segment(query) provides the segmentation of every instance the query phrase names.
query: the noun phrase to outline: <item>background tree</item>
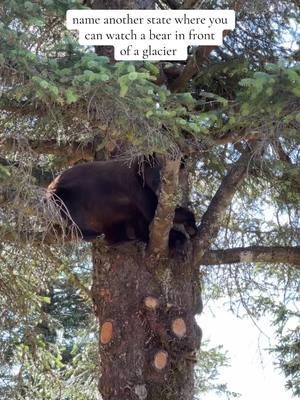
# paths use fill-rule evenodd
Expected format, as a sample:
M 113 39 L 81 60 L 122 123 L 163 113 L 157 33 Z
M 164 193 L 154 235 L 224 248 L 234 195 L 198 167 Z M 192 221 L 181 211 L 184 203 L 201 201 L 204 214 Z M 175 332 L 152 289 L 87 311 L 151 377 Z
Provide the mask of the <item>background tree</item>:
M 125 244 L 115 249 L 107 248 L 101 240 L 93 245 L 93 303 L 100 322 L 101 392 L 104 398 L 192 399 L 194 350 L 199 346 L 199 334 L 193 315 L 201 311 L 198 281 L 203 280 L 205 298 L 228 296 L 232 310 L 238 313 L 242 307 L 252 319 L 271 312 L 274 318 L 280 340 L 275 350 L 279 355 L 279 363 L 288 377 L 287 385 L 299 394 L 299 330 L 285 332 L 282 327 L 290 315 L 296 315 L 300 253 L 299 242 L 299 114 L 300 78 L 296 29 L 299 18 L 299 6 L 296 1 L 119 1 L 94 1 L 91 5 L 69 0 L 55 2 L 50 0 L 22 1 L 2 1 L 0 8 L 0 42 L 1 212 L 1 322 L 2 392 L 8 398 L 13 391 L 18 398 L 55 398 L 62 393 L 69 399 L 95 399 L 94 377 L 98 375 L 94 354 L 95 324 L 82 300 L 90 297 L 85 245 L 58 245 L 51 224 L 57 216 L 54 209 L 45 208 L 43 200 L 44 188 L 59 171 L 79 161 L 110 158 L 114 155 L 125 161 L 157 153 L 163 160 L 164 182 L 148 248 L 140 244 Z M 66 31 L 64 23 L 66 9 L 89 6 L 96 8 L 198 8 L 234 8 L 237 12 L 237 29 L 232 33 L 227 33 L 222 48 L 202 47 L 193 50 L 186 63 L 123 62 L 112 64 L 101 49 L 84 49 L 79 46 L 73 33 Z M 172 223 L 172 212 L 176 203 L 192 205 L 198 217 L 199 231 L 197 238 L 188 244 L 184 257 L 166 254 L 168 234 Z M 171 327 L 178 319 L 183 320 L 188 330 L 182 339 Z M 158 310 L 150 310 L 144 298 L 151 295 L 159 301 Z M 112 327 L 113 341 L 105 343 L 103 327 Z M 174 199 L 169 198 L 178 180 L 182 189 Z M 179 158 L 186 156 L 185 169 L 179 170 Z

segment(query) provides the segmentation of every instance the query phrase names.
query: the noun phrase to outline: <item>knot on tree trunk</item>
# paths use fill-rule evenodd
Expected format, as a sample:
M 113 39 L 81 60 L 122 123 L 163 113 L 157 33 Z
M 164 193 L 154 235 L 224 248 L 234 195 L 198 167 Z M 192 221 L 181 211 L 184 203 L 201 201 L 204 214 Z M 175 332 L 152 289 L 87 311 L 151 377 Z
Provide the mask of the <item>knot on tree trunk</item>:
M 99 344 L 101 351 L 99 389 L 104 400 L 134 400 L 145 399 L 149 400 L 178 399 L 192 400 L 194 354 L 200 345 L 201 331 L 195 320 L 195 313 L 199 311 L 198 306 L 200 295 L 196 272 L 190 262 L 177 259 L 153 260 L 146 256 L 145 248 L 132 243 L 118 247 L 118 251 L 113 247 L 103 247 L 103 243 L 99 241 L 93 244 L 94 278 L 92 290 L 95 312 L 100 322 L 99 337 Z M 167 389 L 166 382 L 172 382 Z
M 153 296 L 148 296 L 144 299 L 142 317 L 143 315 L 146 334 L 146 345 L 149 350 L 149 359 L 150 363 L 158 373 L 162 373 L 169 366 L 180 361 L 185 360 L 191 361 L 190 355 L 194 353 L 200 346 L 201 338 L 202 335 L 201 330 L 196 323 L 194 316 L 191 311 L 187 311 L 180 307 L 173 304 L 163 302 Z

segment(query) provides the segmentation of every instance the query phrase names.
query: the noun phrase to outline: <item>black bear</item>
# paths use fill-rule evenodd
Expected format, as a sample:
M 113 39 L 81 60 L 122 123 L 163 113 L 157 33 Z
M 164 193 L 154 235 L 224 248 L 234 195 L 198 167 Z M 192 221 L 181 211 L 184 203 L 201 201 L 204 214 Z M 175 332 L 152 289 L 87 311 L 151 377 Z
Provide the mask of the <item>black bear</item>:
M 169 239 L 169 247 L 172 248 L 182 246 L 186 241 L 188 239 L 196 236 L 197 232 L 197 228 L 194 214 L 186 208 L 182 207 L 176 207 L 175 212 L 172 229 L 170 230 Z
M 158 201 L 157 193 L 160 182 L 159 166 L 155 166 L 145 163 L 142 172 L 137 163 L 130 167 L 119 161 L 98 161 L 77 165 L 65 171 L 48 186 L 47 193 L 47 198 L 52 200 L 60 207 L 63 217 L 77 225 L 81 232 L 83 240 L 91 241 L 103 233 L 109 244 L 135 239 L 147 242 L 149 238 L 149 225 L 154 216 Z M 197 230 L 193 213 L 182 207 L 177 207 L 175 211 L 174 226 L 170 233 L 169 246 L 174 247 L 178 241 L 185 241 L 187 237 L 195 235 Z

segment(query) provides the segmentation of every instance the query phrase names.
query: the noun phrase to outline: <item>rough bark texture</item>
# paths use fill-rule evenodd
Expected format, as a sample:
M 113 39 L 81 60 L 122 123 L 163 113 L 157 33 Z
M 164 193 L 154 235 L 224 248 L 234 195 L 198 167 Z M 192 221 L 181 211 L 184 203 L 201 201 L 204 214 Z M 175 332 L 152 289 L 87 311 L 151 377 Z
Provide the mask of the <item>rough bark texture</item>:
M 178 179 L 180 164 L 180 159 L 175 160 L 166 160 L 162 169 L 161 174 L 163 178 L 161 185 L 159 200 L 154 219 L 151 225 L 149 247 L 151 252 L 162 255 L 168 255 L 168 244 L 170 231 L 174 217 L 174 212 L 177 200 L 176 196 L 176 192 L 178 188 Z
M 94 272 L 92 294 L 96 313 L 100 323 L 100 355 L 101 375 L 98 387 L 104 400 L 161 400 L 176 400 L 180 399 L 193 400 L 193 366 L 194 352 L 200 347 L 201 331 L 195 321 L 195 314 L 201 313 L 202 307 L 199 284 L 198 270 L 193 268 L 190 256 L 191 248 L 187 253 L 185 260 L 177 259 L 158 260 L 146 253 L 144 245 L 136 244 L 124 244 L 114 248 L 105 247 L 100 240 L 93 246 L 93 256 Z M 186 333 L 179 334 L 178 322 L 186 327 Z

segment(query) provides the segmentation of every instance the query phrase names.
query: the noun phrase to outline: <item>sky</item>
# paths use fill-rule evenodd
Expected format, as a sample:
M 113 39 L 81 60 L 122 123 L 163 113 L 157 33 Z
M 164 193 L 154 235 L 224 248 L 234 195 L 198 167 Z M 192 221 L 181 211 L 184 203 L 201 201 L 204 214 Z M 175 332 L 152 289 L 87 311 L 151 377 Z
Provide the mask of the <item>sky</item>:
M 259 327 L 262 332 L 249 319 L 239 319 L 231 313 L 227 311 L 219 304 L 214 304 L 210 303 L 210 307 L 207 306 L 197 320 L 203 332 L 203 340 L 210 339 L 210 347 L 216 346 L 222 344 L 228 352 L 231 366 L 222 368 L 220 376 L 220 382 L 228 384 L 228 389 L 241 394 L 240 400 L 261 400 L 265 399 L 280 400 L 295 400 L 291 393 L 284 389 L 284 385 L 285 381 L 283 375 L 274 367 L 272 358 L 266 350 L 270 345 L 270 340 L 274 339 L 272 335 L 272 329 L 269 321 L 265 318 L 258 322 Z M 202 400 L 220 400 L 221 398 L 216 394 L 202 395 Z M 211 310 L 213 306 L 213 314 Z

